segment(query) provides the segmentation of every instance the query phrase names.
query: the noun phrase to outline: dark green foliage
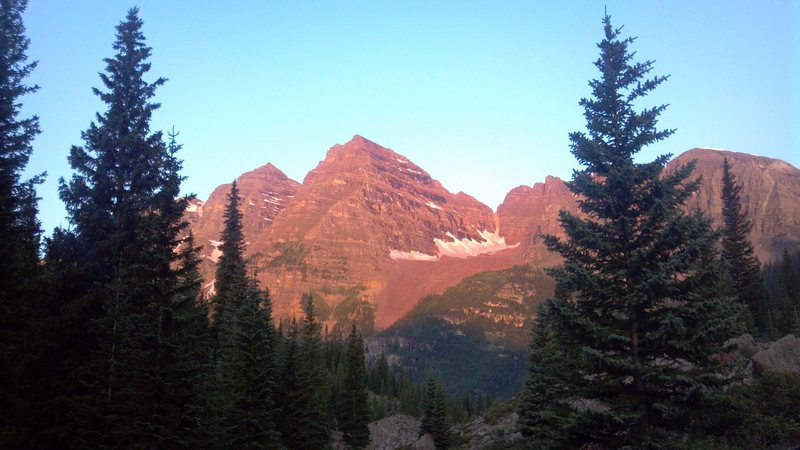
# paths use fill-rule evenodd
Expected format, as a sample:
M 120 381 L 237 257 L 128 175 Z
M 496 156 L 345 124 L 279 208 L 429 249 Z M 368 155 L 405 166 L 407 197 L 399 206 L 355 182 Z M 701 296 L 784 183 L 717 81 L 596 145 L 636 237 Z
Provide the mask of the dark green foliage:
M 431 435 L 437 448 L 447 448 L 450 439 L 448 429 L 445 395 L 440 381 L 431 376 L 427 381 L 420 432 L 421 435 L 427 434 Z
M 676 442 L 675 447 L 688 449 L 701 448 L 736 449 L 777 448 L 793 448 L 800 440 L 800 381 L 800 376 L 792 374 L 767 373 L 746 382 L 733 387 L 718 399 L 716 412 L 703 419 L 701 433 L 692 433 L 682 442 Z M 687 424 L 687 429 L 691 429 L 691 424 Z
M 114 57 L 106 59 L 106 72 L 100 75 L 105 90 L 93 89 L 107 107 L 82 135 L 84 146 L 71 148 L 69 160 L 75 172 L 68 184 L 62 178 L 59 192 L 66 205 L 75 234 L 57 231 L 49 245 L 46 269 L 51 297 L 47 302 L 52 321 L 45 326 L 56 352 L 49 352 L 51 369 L 44 377 L 43 416 L 41 435 L 61 436 L 59 446 L 93 447 L 131 441 L 143 446 L 173 446 L 186 444 L 196 421 L 192 416 L 193 382 L 203 364 L 195 346 L 204 334 L 205 319 L 201 310 L 194 310 L 200 286 L 196 271 L 196 251 L 190 241 L 182 252 L 174 252 L 187 225 L 182 218 L 187 200 L 179 197 L 181 161 L 175 156 L 180 147 L 173 138 L 166 145 L 160 132 L 150 132 L 149 123 L 153 111 L 160 105 L 151 101 L 163 78 L 149 84 L 143 78 L 149 70 L 150 48 L 146 46 L 137 9 L 132 9 L 117 29 Z
M 252 280 L 245 300 L 237 309 L 233 316 L 231 343 L 229 348 L 223 347 L 221 366 L 220 370 L 226 383 L 231 387 L 222 427 L 229 437 L 224 443 L 225 447 L 238 448 L 275 448 L 280 446 L 280 437 L 274 420 L 278 412 L 275 404 L 274 367 L 274 331 L 271 320 L 271 303 L 267 292 L 259 290 Z
M 800 264 L 798 260 L 800 253 L 796 253 L 793 259 L 790 255 L 785 249 L 780 268 L 778 306 L 779 315 L 778 320 L 778 331 L 782 334 L 794 333 L 800 336 L 800 279 L 797 268 Z
M 297 448 L 292 437 L 296 436 L 303 425 L 300 416 L 300 394 L 302 387 L 299 383 L 298 374 L 298 352 L 299 326 L 296 320 L 292 319 L 284 333 L 279 333 L 279 364 L 277 390 L 278 403 L 281 413 L 277 419 L 277 425 L 286 446 L 290 448 Z
M 195 246 L 194 236 L 190 233 L 181 243 L 178 276 L 180 281 L 173 295 L 173 300 L 166 314 L 164 322 L 167 341 L 172 348 L 173 359 L 165 362 L 165 370 L 176 383 L 170 388 L 166 414 L 173 415 L 177 423 L 173 440 L 174 445 L 193 447 L 198 445 L 199 424 L 202 417 L 201 405 L 203 381 L 210 363 L 210 356 L 208 349 L 212 344 L 206 305 L 201 299 L 201 278 L 199 272 L 199 257 L 200 247 Z
M 547 302 L 539 323 L 550 330 L 538 333 L 525 409 L 540 405 L 541 412 L 522 411 L 528 432 L 544 426 L 551 446 L 560 442 L 597 443 L 612 447 L 626 446 L 643 447 L 660 445 L 670 432 L 680 432 L 689 417 L 710 405 L 711 394 L 723 380 L 713 374 L 717 368 L 713 356 L 720 351 L 721 343 L 736 332 L 737 308 L 725 294 L 725 276 L 715 251 L 717 237 L 699 211 L 685 214 L 682 207 L 699 185 L 687 180 L 693 169 L 692 164 L 663 175 L 668 154 L 647 163 L 635 163 L 632 157 L 644 147 L 672 135 L 672 130 L 657 130 L 656 121 L 664 106 L 635 111 L 633 107 L 667 78 L 647 78 L 653 63 L 634 63 L 628 48 L 634 39 L 621 39 L 606 15 L 604 22 L 605 39 L 599 44 L 600 57 L 595 64 L 601 73 L 600 79 L 591 81 L 592 98 L 581 100 L 589 133 L 570 133 L 572 153 L 585 168 L 575 171 L 569 187 L 578 197 L 583 218 L 562 211 L 559 219 L 567 237 L 565 241 L 549 235 L 544 242 L 564 258 L 564 265 L 551 272 L 557 283 L 555 296 Z M 561 381 L 554 387 L 537 386 L 537 380 L 553 377 L 561 370 Z M 558 400 L 559 392 L 568 393 L 576 401 Z
M 784 253 L 780 261 L 775 261 L 765 264 L 763 274 L 769 297 L 770 310 L 774 325 L 774 333 L 772 337 L 776 338 L 791 333 L 800 336 L 800 251 L 796 251 L 792 255 L 787 249 Z
M 224 228 L 220 237 L 222 243 L 220 247 L 221 253 L 216 269 L 214 286 L 216 293 L 210 300 L 211 319 L 215 328 L 219 328 L 219 323 L 225 320 L 224 315 L 232 313 L 240 305 L 244 302 L 244 296 L 248 289 L 248 284 L 244 254 L 245 242 L 242 227 L 242 220 L 239 208 L 240 198 L 235 179 L 231 187 L 224 213 Z
M 752 224 L 742 209 L 740 197 L 741 187 L 732 171 L 729 161 L 726 157 L 723 162 L 722 191 L 721 195 L 723 203 L 722 253 L 722 257 L 726 261 L 732 284 L 735 293 L 741 302 L 747 305 L 752 323 L 751 328 L 761 336 L 769 336 L 772 332 L 772 318 L 767 295 L 761 273 L 761 266 L 754 254 L 753 246 L 749 239 L 749 234 L 752 228 Z
M 521 395 L 518 407 L 520 416 L 518 425 L 521 433 L 539 448 L 566 448 L 575 441 L 570 437 L 580 431 L 573 428 L 577 425 L 578 414 L 573 406 L 580 401 L 573 386 L 584 381 L 580 378 L 567 380 L 565 376 L 580 373 L 580 355 L 577 347 L 572 347 L 557 340 L 551 327 L 540 319 L 533 326 L 529 375 Z M 543 304 L 539 315 L 544 318 L 548 317 Z
M 323 352 L 321 325 L 315 316 L 313 296 L 304 293 L 301 303 L 304 313 L 304 318 L 295 329 L 290 329 L 288 342 L 284 344 L 283 368 L 280 381 L 285 384 L 280 388 L 284 409 L 280 427 L 284 444 L 291 449 L 323 448 L 328 440 L 328 431 L 330 387 L 329 374 L 326 369 Z
M 36 66 L 36 62 L 29 62 L 26 54 L 29 44 L 22 18 L 27 5 L 26 0 L 2 0 L 0 4 L 0 123 L 0 447 L 20 431 L 25 401 L 19 397 L 29 389 L 30 374 L 25 372 L 32 350 L 32 341 L 38 337 L 37 323 L 40 313 L 38 285 L 39 265 L 40 225 L 36 217 L 38 210 L 35 186 L 43 181 L 44 173 L 23 182 L 21 176 L 30 158 L 33 140 L 39 132 L 38 117 L 19 118 L 22 97 L 38 90 L 37 86 L 24 83 Z
M 354 448 L 362 448 L 369 444 L 369 430 L 367 426 L 370 419 L 370 412 L 368 406 L 366 370 L 364 356 L 364 346 L 363 341 L 354 324 L 349 335 L 346 344 L 343 362 L 343 377 L 337 415 L 338 429 L 342 432 L 344 440 L 348 445 Z
M 258 288 L 255 278 L 247 278 L 245 262 L 243 258 L 244 246 L 238 191 L 234 180 L 229 194 L 225 214 L 224 228 L 221 235 L 222 251 L 217 268 L 215 287 L 217 291 L 212 300 L 214 333 L 215 342 L 211 350 L 212 365 L 210 377 L 211 385 L 205 392 L 208 406 L 207 410 L 208 438 L 212 446 L 224 448 L 280 448 L 280 435 L 275 422 L 278 411 L 275 398 L 275 332 L 271 318 L 272 307 L 268 292 Z

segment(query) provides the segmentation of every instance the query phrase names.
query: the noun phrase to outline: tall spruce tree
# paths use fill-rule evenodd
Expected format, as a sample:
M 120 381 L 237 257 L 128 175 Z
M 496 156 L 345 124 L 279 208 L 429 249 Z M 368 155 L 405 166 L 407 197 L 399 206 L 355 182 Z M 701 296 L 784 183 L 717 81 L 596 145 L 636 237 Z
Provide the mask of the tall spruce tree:
M 567 238 L 546 237 L 546 245 L 564 258 L 564 265 L 550 272 L 557 282 L 556 295 L 547 301 L 541 322 L 550 328 L 551 336 L 538 342 L 555 347 L 532 365 L 552 374 L 551 361 L 572 372 L 562 374 L 561 391 L 574 393 L 567 411 L 562 403 L 548 403 L 534 386 L 528 386 L 529 403 L 546 408 L 541 414 L 552 426 L 522 410 L 527 426 L 543 425 L 557 433 L 565 422 L 581 425 L 567 427 L 569 442 L 595 442 L 614 447 L 626 446 L 643 447 L 662 445 L 673 429 L 683 430 L 691 411 L 700 410 L 720 378 L 714 376 L 714 355 L 734 330 L 737 318 L 730 298 L 707 289 L 723 276 L 715 249 L 717 237 L 699 211 L 686 215 L 681 208 L 700 184 L 686 181 L 693 170 L 693 163 L 663 174 L 668 154 L 647 163 L 635 163 L 632 157 L 646 146 L 669 137 L 674 131 L 656 129 L 657 120 L 665 105 L 636 111 L 634 107 L 667 78 L 659 76 L 647 78 L 653 62 L 635 63 L 628 48 L 633 38 L 622 39 L 607 15 L 604 19 L 604 38 L 599 44 L 600 56 L 595 64 L 602 77 L 589 83 L 593 97 L 581 100 L 588 131 L 570 133 L 571 151 L 584 168 L 575 171 L 569 187 L 578 197 L 582 217 L 562 211 L 559 219 Z M 579 359 L 570 363 L 563 349 L 574 349 Z
M 366 368 L 365 364 L 363 340 L 354 323 L 346 342 L 343 364 L 343 377 L 337 414 L 338 429 L 342 432 L 345 442 L 351 447 L 356 449 L 366 447 L 370 441 L 369 429 L 367 425 L 370 420 L 370 413 L 368 405 Z
M 19 396 L 29 378 L 23 371 L 31 352 L 31 342 L 36 339 L 35 324 L 40 318 L 35 311 L 38 307 L 37 278 L 39 274 L 39 251 L 40 227 L 36 216 L 38 211 L 35 186 L 43 180 L 44 173 L 24 181 L 20 179 L 33 150 L 32 143 L 39 131 L 38 117 L 20 118 L 22 97 L 38 90 L 36 85 L 28 85 L 24 82 L 36 66 L 36 62 L 29 62 L 26 54 L 29 44 L 21 16 L 28 5 L 26 0 L 1 0 L 0 5 L 0 115 L 0 237 L 0 342 L 0 446 L 20 430 L 20 410 L 24 405 Z
M 212 391 L 215 398 L 209 402 L 216 406 L 217 417 L 210 422 L 216 427 L 211 435 L 216 446 L 227 448 L 280 448 L 280 441 L 275 420 L 277 413 L 275 397 L 275 334 L 271 314 L 272 308 L 268 292 L 258 288 L 255 278 L 248 278 L 243 253 L 245 247 L 240 213 L 238 189 L 233 181 L 225 212 L 224 228 L 220 238 L 223 242 L 221 255 L 217 268 L 215 285 L 216 293 L 212 300 L 212 307 L 216 311 L 213 316 L 217 342 L 212 350 L 214 361 L 215 387 Z
M 188 200 L 179 197 L 181 161 L 175 155 L 180 147 L 174 143 L 166 144 L 161 133 L 150 131 L 151 115 L 160 105 L 152 102 L 156 89 L 166 81 L 161 77 L 151 83 L 143 79 L 149 70 L 151 49 L 146 45 L 137 8 L 133 8 L 118 26 L 114 44 L 115 56 L 106 60 L 106 72 L 99 74 L 104 88 L 92 90 L 108 108 L 82 134 L 84 145 L 71 147 L 69 161 L 75 172 L 69 182 L 60 181 L 60 195 L 65 204 L 77 238 L 88 255 L 81 270 L 90 283 L 73 298 L 62 298 L 62 324 L 70 330 L 58 339 L 69 339 L 69 360 L 60 365 L 70 384 L 65 386 L 70 446 L 94 447 L 122 442 L 135 442 L 156 447 L 172 445 L 187 405 L 176 407 L 173 393 L 186 382 L 184 375 L 169 370 L 171 362 L 178 360 L 183 350 L 174 339 L 187 332 L 183 327 L 195 327 L 193 320 L 176 322 L 173 315 L 174 302 L 186 283 L 195 289 L 198 280 L 182 278 L 180 272 L 186 257 L 174 251 L 187 224 L 182 217 Z
M 224 213 L 224 227 L 220 237 L 222 242 L 220 246 L 221 254 L 216 269 L 214 285 L 215 293 L 210 302 L 211 318 L 215 328 L 219 327 L 219 323 L 225 320 L 223 316 L 232 313 L 237 307 L 243 303 L 248 287 L 246 268 L 244 257 L 245 241 L 242 229 L 242 223 L 241 212 L 239 208 L 240 198 L 236 180 L 233 180 Z
M 732 171 L 728 158 L 724 158 L 723 163 L 722 188 L 721 196 L 723 203 L 722 256 L 726 262 L 735 292 L 741 302 L 747 305 L 754 329 L 760 336 L 770 336 L 773 327 L 768 297 L 761 274 L 761 265 L 754 253 L 753 246 L 749 238 L 749 234 L 752 228 L 752 224 L 742 209 L 740 195 L 742 188 Z

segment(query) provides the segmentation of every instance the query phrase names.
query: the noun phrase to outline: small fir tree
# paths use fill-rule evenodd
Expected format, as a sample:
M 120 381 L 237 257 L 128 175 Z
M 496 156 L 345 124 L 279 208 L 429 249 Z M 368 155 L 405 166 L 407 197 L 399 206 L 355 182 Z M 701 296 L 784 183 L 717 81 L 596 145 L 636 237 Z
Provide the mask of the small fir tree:
M 723 212 L 722 257 L 726 262 L 734 290 L 741 302 L 747 305 L 754 329 L 760 336 L 767 336 L 771 334 L 772 322 L 767 293 L 764 284 L 761 273 L 761 266 L 754 253 L 753 246 L 749 239 L 749 234 L 752 228 L 752 224 L 742 209 L 740 194 L 742 187 L 737 181 L 727 157 L 723 161 L 722 190 Z
M 780 266 L 778 298 L 778 308 L 779 312 L 778 323 L 778 332 L 782 335 L 793 333 L 800 335 L 800 277 L 798 277 L 792 257 L 785 248 Z M 795 257 L 800 254 L 798 252 Z
M 346 342 L 343 364 L 343 378 L 341 388 L 337 418 L 338 425 L 346 443 L 353 448 L 362 448 L 368 446 L 370 437 L 367 425 L 370 419 L 370 413 L 368 405 L 367 384 L 363 341 L 354 323 Z
M 276 420 L 284 445 L 291 449 L 300 448 L 294 437 L 300 435 L 300 430 L 303 426 L 300 407 L 302 386 L 300 386 L 298 376 L 298 351 L 299 325 L 293 317 L 287 326 L 285 334 L 279 332 L 278 337 L 280 343 L 279 366 L 277 382 L 278 401 L 281 413 Z
M 449 438 L 447 422 L 447 410 L 444 392 L 439 381 L 432 376 L 429 376 L 425 390 L 425 397 L 423 403 L 423 414 L 421 422 L 420 431 L 420 435 L 430 434 L 437 448 L 447 448 L 449 442 Z
M 322 327 L 315 314 L 313 297 L 309 294 L 304 294 L 300 302 L 305 315 L 299 327 L 297 353 L 297 383 L 298 391 L 293 394 L 297 417 L 299 427 L 292 436 L 285 436 L 284 443 L 291 448 L 296 449 L 323 448 L 328 440 L 328 433 L 327 398 L 329 398 L 329 377 L 324 363 L 322 343 Z
M 579 433 L 579 417 L 573 405 L 581 401 L 576 395 L 579 390 L 574 390 L 574 386 L 582 382 L 581 378 L 566 380 L 565 376 L 578 373 L 580 368 L 580 356 L 577 347 L 569 346 L 557 339 L 551 326 L 545 321 L 547 317 L 546 307 L 543 303 L 539 308 L 537 321 L 533 325 L 529 371 L 529 375 L 525 382 L 518 406 L 519 416 L 518 429 L 536 448 L 549 449 L 568 448 L 576 443 L 571 437 Z

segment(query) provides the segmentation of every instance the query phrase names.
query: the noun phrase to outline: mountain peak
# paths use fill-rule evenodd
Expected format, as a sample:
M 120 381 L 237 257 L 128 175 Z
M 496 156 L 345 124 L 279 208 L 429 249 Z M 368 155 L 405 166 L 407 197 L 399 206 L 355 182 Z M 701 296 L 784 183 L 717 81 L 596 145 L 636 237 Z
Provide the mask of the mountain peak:
M 351 140 L 344 144 L 345 146 L 354 145 L 364 145 L 379 146 L 376 143 L 358 134 L 355 134 L 351 139 Z

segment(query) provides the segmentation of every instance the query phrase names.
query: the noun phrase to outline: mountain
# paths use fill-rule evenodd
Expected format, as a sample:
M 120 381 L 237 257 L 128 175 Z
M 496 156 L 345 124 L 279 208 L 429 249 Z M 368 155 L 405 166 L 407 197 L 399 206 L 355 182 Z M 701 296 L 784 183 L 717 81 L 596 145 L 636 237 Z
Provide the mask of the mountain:
M 547 251 L 541 241 L 541 234 L 561 234 L 557 216 L 560 209 L 578 213 L 577 200 L 562 180 L 548 176 L 543 183 L 513 188 L 495 212 L 466 193 L 451 193 L 423 169 L 404 156 L 357 135 L 347 143 L 331 147 L 324 159 L 299 184 L 269 164 L 239 177 L 248 261 L 263 285 L 271 290 L 275 317 L 299 315 L 299 298 L 304 291 L 314 293 L 320 316 L 331 329 L 355 320 L 366 333 L 388 328 L 429 294 L 440 294 L 467 277 L 484 272 L 505 270 L 521 264 L 536 268 L 558 265 L 559 257 Z M 754 224 L 753 241 L 761 261 L 780 255 L 784 245 L 799 245 L 800 229 L 800 171 L 784 162 L 767 158 L 707 149 L 694 149 L 676 158 L 667 169 L 696 158 L 697 174 L 708 180 L 691 202 L 718 218 L 721 208 L 719 197 L 722 157 L 729 156 L 738 179 L 744 184 L 743 203 Z M 213 289 L 214 267 L 229 185 L 219 186 L 205 203 L 195 199 L 185 213 L 199 244 L 204 245 L 202 267 L 207 293 Z
M 332 146 L 323 161 L 298 186 L 270 166 L 243 175 L 239 182 L 243 197 L 247 255 L 261 282 L 270 288 L 277 318 L 299 314 L 299 294 L 308 291 L 314 293 L 322 316 L 330 325 L 355 319 L 384 329 L 410 309 L 424 295 L 441 291 L 471 274 L 509 267 L 521 259 L 514 251 L 518 244 L 507 244 L 498 231 L 498 220 L 490 208 L 465 193 L 451 193 L 425 171 L 402 155 L 359 136 L 344 144 Z M 211 247 L 203 251 L 206 259 L 212 261 L 222 221 L 221 212 L 229 186 L 222 185 L 201 206 L 190 217 L 198 242 Z M 258 207 L 269 199 L 276 207 L 267 211 Z M 207 265 L 203 273 L 209 281 L 213 276 L 213 266 Z M 268 170 L 272 176 L 262 176 Z
M 295 195 L 300 183 L 290 179 L 272 164 L 267 164 L 237 177 L 238 188 L 240 192 L 243 217 L 242 222 L 243 232 L 248 242 L 256 241 L 271 225 L 277 216 Z M 228 201 L 231 184 L 227 183 L 217 187 L 205 202 L 195 199 L 190 202 L 185 215 L 198 244 L 203 246 L 201 253 L 203 260 L 201 271 L 206 281 L 206 291 L 213 289 L 213 280 L 215 265 L 221 253 L 218 248 L 221 243 L 219 239 L 223 228 L 224 219 L 223 214 Z
M 520 186 L 513 189 L 507 194 L 503 202 L 497 209 L 497 213 L 503 236 L 510 243 L 521 243 L 525 249 L 527 260 L 545 257 L 544 250 L 541 244 L 541 236 L 548 234 L 565 237 L 558 221 L 560 209 L 566 210 L 574 214 L 579 213 L 575 195 L 570 191 L 565 182 L 556 177 L 547 176 L 544 183 L 535 183 L 532 187 Z
M 737 181 L 744 186 L 740 195 L 743 209 L 754 225 L 750 235 L 757 257 L 764 263 L 781 258 L 785 248 L 791 250 L 800 246 L 800 170 L 781 160 L 747 154 L 707 148 L 695 148 L 684 153 L 673 159 L 667 166 L 668 171 L 695 159 L 696 165 L 693 175 L 703 179 L 700 191 L 690 200 L 689 208 L 698 207 L 714 219 L 717 226 L 721 225 L 722 200 L 720 195 L 722 187 L 722 165 L 724 158 L 728 159 Z

